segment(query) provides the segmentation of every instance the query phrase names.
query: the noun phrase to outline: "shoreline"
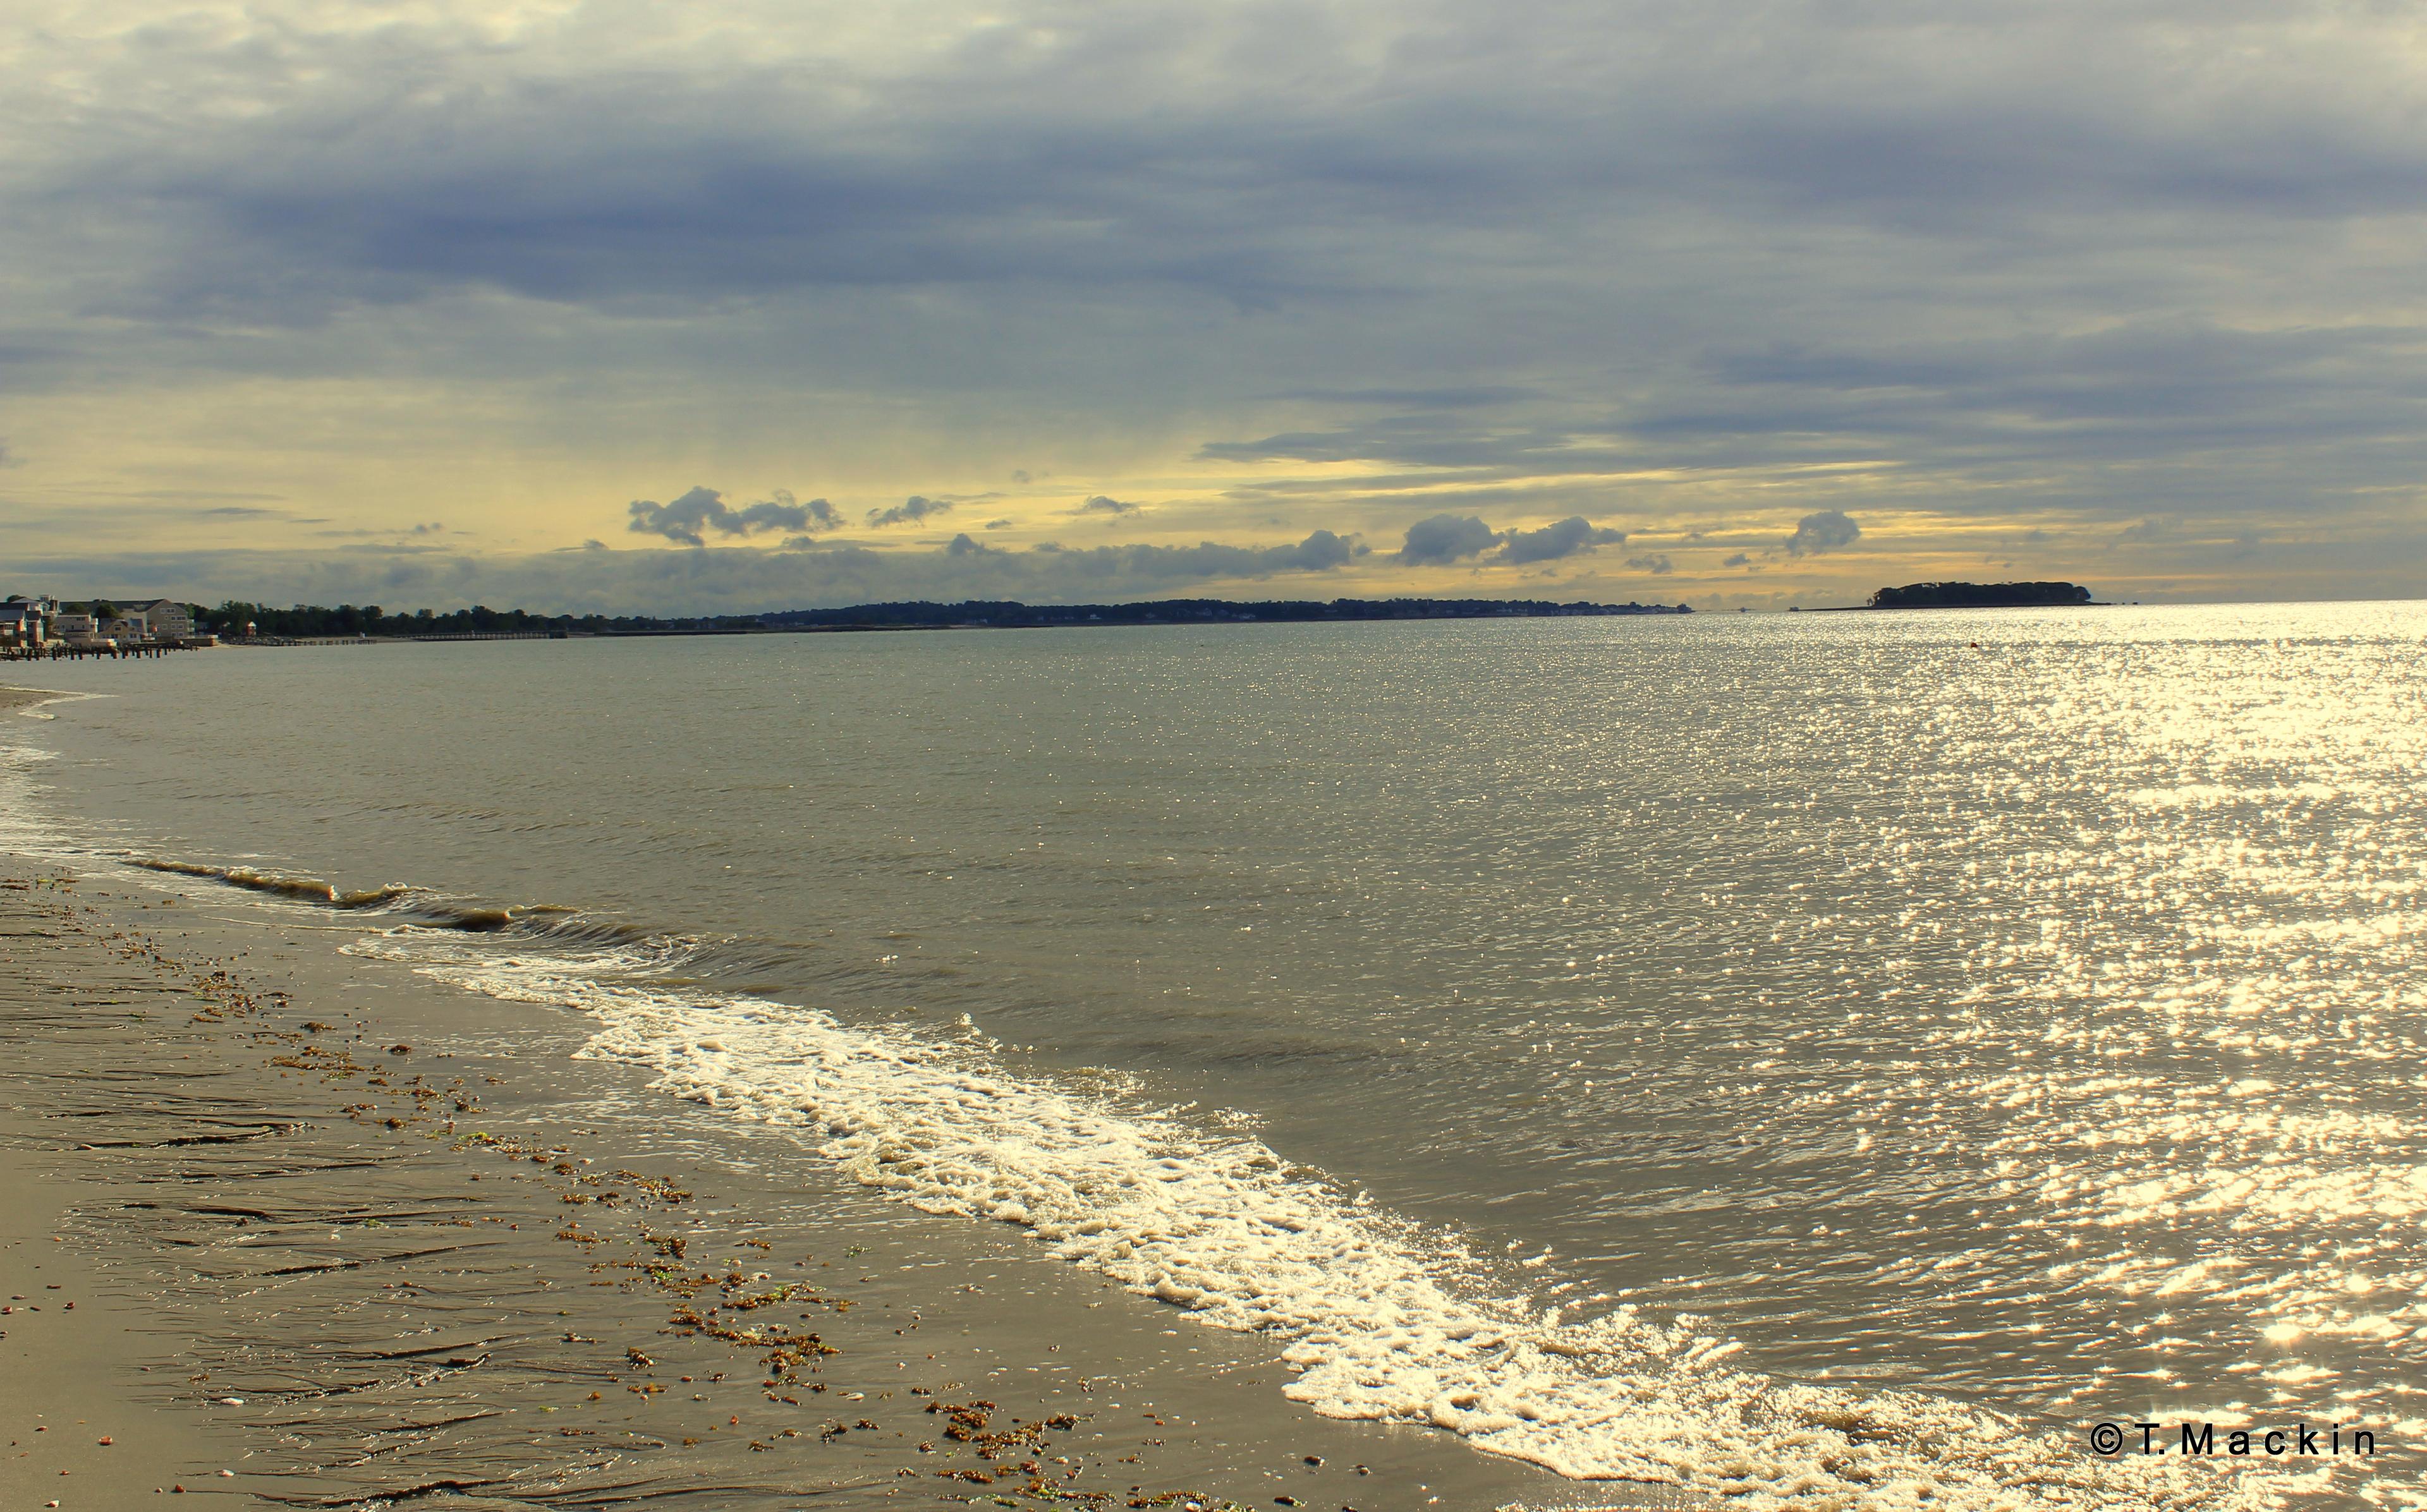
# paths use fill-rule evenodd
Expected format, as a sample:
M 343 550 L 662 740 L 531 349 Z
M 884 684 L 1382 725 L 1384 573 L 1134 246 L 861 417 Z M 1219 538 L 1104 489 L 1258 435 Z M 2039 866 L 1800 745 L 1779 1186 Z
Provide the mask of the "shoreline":
M 703 1130 L 625 1069 L 571 1061 L 585 1027 L 453 996 L 304 948 L 318 922 L 220 918 L 208 904 L 0 857 L 0 918 L 14 980 L 0 986 L 0 1034 L 10 1040 L 7 1195 L 25 1231 L 8 1234 L 11 1290 L 43 1306 L 19 1261 L 73 1266 L 82 1307 L 7 1317 L 12 1424 L 38 1411 L 87 1420 L 18 1444 L 2 1486 L 70 1507 L 123 1504 L 157 1486 L 276 1504 L 343 1507 L 420 1497 L 465 1506 L 595 1506 L 635 1495 L 741 1505 L 938 1505 L 1488 1507 L 1653 1505 L 1695 1504 L 1663 1487 L 1569 1482 L 1425 1430 L 1323 1419 L 1279 1398 L 1285 1376 L 1270 1341 L 1198 1328 L 1033 1252 L 1015 1234 L 909 1212 L 877 1195 L 831 1192 L 774 1130 Z
M 25 688 L 9 685 L 0 685 L 0 713 L 23 713 L 51 702 L 74 699 L 92 695 L 69 691 Z

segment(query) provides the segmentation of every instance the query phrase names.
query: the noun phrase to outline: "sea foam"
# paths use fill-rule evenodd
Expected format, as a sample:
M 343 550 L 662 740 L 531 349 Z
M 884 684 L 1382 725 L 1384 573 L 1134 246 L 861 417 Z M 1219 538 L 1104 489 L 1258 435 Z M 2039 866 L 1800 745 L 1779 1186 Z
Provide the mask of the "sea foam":
M 512 955 L 411 929 L 350 946 L 473 992 L 584 1011 L 598 1024 L 583 1053 L 648 1068 L 659 1090 L 741 1117 L 802 1129 L 810 1146 L 851 1178 L 927 1211 L 1017 1224 L 1054 1254 L 1218 1327 L 1271 1336 L 1295 1374 L 1284 1394 L 1330 1417 L 1431 1425 L 1570 1477 L 1669 1482 L 1753 1508 L 2130 1509 L 2252 1508 L 2276 1504 L 2283 1479 L 2173 1458 L 2097 1459 L 2081 1440 L 1940 1397 L 1783 1383 L 1727 1363 L 1733 1345 L 1627 1308 L 1579 1319 L 1490 1293 L 1486 1265 L 1460 1246 L 1366 1205 L 1256 1141 L 1200 1127 L 1176 1113 L 1079 1093 L 1002 1069 L 981 1048 L 845 1023 L 815 1010 L 649 982 L 674 960 L 648 951 Z

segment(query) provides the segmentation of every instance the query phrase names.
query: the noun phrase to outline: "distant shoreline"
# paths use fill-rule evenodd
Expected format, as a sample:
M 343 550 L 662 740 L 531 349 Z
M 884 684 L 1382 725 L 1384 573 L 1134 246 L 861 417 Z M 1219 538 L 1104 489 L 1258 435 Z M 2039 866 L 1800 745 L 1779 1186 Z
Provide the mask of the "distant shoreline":
M 1571 603 L 1518 599 L 1343 598 L 1329 601 L 1178 599 L 1113 604 L 1031 605 L 1018 601 L 895 602 L 739 615 L 678 617 L 536 614 L 480 607 L 435 616 L 427 610 L 392 616 L 377 606 L 299 606 L 287 610 L 233 601 L 196 616 L 227 643 L 264 644 L 854 632 L 937 629 L 1033 629 L 1125 626 L 1303 623 L 1691 615 L 1689 605 Z

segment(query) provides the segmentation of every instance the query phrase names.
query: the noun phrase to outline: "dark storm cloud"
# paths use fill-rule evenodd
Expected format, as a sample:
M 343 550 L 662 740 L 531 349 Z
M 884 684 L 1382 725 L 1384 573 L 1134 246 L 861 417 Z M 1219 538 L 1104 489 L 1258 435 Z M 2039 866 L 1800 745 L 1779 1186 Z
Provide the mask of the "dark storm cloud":
M 1859 525 L 1842 512 L 1831 511 L 1808 514 L 1800 520 L 1794 532 L 1783 545 L 1789 557 L 1815 556 L 1843 548 L 1854 543 L 1862 534 Z
M 628 504 L 628 531 L 650 534 L 692 546 L 705 545 L 704 529 L 734 538 L 786 530 L 804 531 L 839 526 L 839 518 L 827 501 L 820 497 L 802 505 L 788 492 L 777 490 L 774 498 L 737 509 L 723 502 L 721 491 L 696 486 L 668 504 L 638 499 Z M 434 526 L 414 528 L 416 534 L 428 533 L 442 528 Z
M 868 511 L 867 521 L 871 527 L 879 528 L 898 524 L 916 523 L 931 517 L 952 512 L 953 503 L 913 495 L 901 505 Z
M 1532 531 L 1510 530 L 1506 536 L 1500 559 L 1516 565 L 1557 560 L 1593 550 L 1597 545 L 1622 544 L 1627 538 L 1625 531 L 1608 528 L 1597 528 L 1582 516 L 1572 516 Z

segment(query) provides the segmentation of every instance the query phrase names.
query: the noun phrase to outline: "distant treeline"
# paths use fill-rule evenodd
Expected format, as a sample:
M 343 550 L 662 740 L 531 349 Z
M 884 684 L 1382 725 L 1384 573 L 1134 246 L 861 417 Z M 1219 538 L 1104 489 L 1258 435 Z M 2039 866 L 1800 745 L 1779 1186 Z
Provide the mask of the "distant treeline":
M 1931 582 L 1879 589 L 1872 596 L 1869 607 L 1880 609 L 2013 607 L 2080 605 L 2093 601 L 2090 589 L 2067 582 L 2016 582 L 1986 584 L 1964 582 Z
M 692 630 L 742 629 L 757 627 L 757 616 L 669 619 L 636 616 L 580 616 L 535 614 L 520 610 L 498 610 L 482 606 L 438 614 L 427 609 L 390 615 L 378 605 L 300 606 L 285 609 L 231 600 L 214 609 L 195 608 L 197 627 L 226 637 L 241 637 L 250 626 L 262 638 L 290 639 L 363 636 L 402 638 L 526 633 L 640 634 Z
M 1551 617 L 1691 612 L 1685 607 L 1471 599 L 1417 599 L 1361 600 L 1342 598 L 1330 601 L 1262 601 L 1243 603 L 1211 599 L 1186 599 L 1108 605 L 1032 606 L 1014 601 L 941 604 L 922 602 L 874 604 L 841 609 L 783 611 L 758 617 L 766 626 L 786 627 L 945 626 L 1037 627 L 1099 624 L 1136 625 L 1160 623 L 1353 621 L 1507 617 Z
M 479 607 L 440 614 L 428 610 L 392 615 L 378 606 L 300 606 L 285 609 L 236 601 L 194 611 L 198 626 L 224 637 L 257 636 L 281 639 L 344 637 L 406 638 L 510 634 L 634 635 L 774 630 L 936 628 L 959 626 L 1024 627 L 1172 623 L 1349 621 L 1689 613 L 1686 606 L 1409 598 L 1368 600 L 1230 602 L 1202 598 L 1113 605 L 1032 606 L 1017 602 L 892 603 L 747 615 L 692 618 L 547 615 Z

